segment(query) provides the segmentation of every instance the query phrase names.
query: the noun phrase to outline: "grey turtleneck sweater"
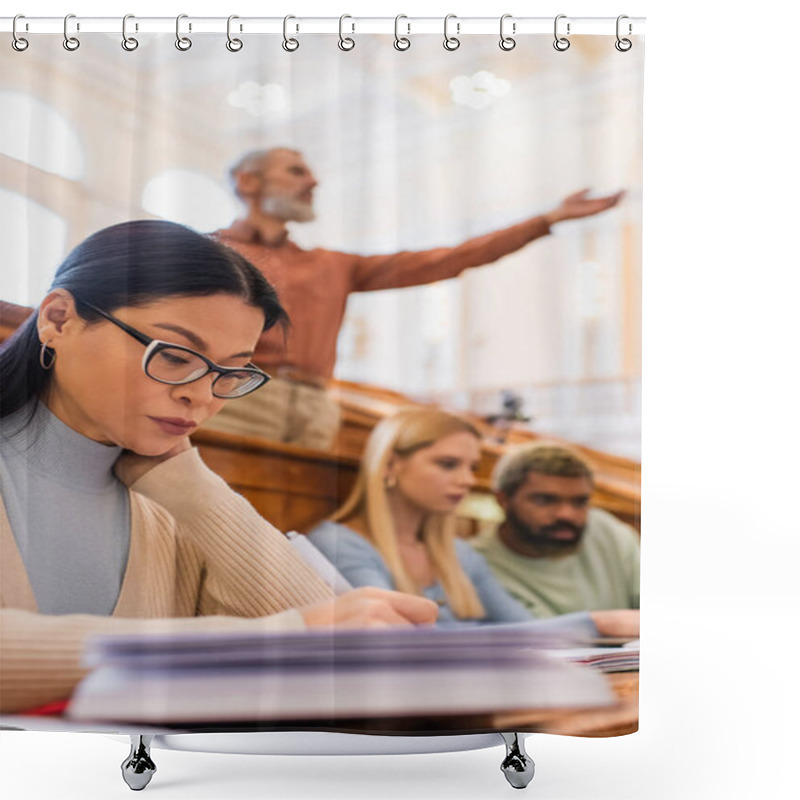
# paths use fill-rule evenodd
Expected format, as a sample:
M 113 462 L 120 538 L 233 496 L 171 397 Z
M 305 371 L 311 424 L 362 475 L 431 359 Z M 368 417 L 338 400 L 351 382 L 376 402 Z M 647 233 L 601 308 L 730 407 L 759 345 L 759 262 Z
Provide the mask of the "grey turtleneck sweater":
M 122 448 L 101 444 L 85 437 L 64 424 L 42 404 L 37 404 L 36 415 L 29 425 L 23 425 L 31 411 L 29 406 L 0 421 L 0 487 L 12 530 L 30 580 L 40 612 L 46 614 L 88 613 L 102 615 L 111 614 L 117 601 L 126 567 L 130 538 L 130 511 L 128 491 L 114 476 L 111 470 Z

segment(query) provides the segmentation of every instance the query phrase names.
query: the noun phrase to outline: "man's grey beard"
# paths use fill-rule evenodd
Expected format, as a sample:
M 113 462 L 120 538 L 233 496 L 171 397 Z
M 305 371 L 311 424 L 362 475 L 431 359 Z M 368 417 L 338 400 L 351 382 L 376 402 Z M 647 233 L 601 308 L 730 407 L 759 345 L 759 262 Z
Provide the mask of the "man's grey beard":
M 264 213 L 284 221 L 309 222 L 315 220 L 315 213 L 312 204 L 300 201 L 289 197 L 281 196 L 272 196 L 263 199 L 261 203 L 261 209 Z

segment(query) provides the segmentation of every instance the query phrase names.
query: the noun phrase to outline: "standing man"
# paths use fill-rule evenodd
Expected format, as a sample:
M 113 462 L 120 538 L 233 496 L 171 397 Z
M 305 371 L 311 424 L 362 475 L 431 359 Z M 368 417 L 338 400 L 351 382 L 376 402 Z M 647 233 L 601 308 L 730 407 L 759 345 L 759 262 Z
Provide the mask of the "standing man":
M 594 475 L 587 463 L 578 453 L 559 445 L 538 442 L 510 450 L 496 465 L 493 475 L 493 485 L 498 501 L 505 513 L 505 521 L 496 529 L 482 534 L 472 544 L 487 560 L 493 572 L 510 594 L 518 599 L 538 618 L 584 610 L 639 609 L 639 537 L 633 529 L 603 510 L 590 507 Z
M 593 215 L 617 205 L 623 192 L 600 198 L 588 199 L 588 190 L 571 195 L 550 212 L 505 229 L 469 240 L 457 246 L 386 255 L 364 256 L 321 249 L 303 250 L 290 240 L 286 224 L 314 220 L 313 195 L 317 182 L 300 152 L 285 147 L 245 154 L 230 171 L 236 194 L 246 207 L 246 214 L 227 229 L 211 234 L 218 240 L 238 251 L 260 269 L 275 287 L 293 323 L 287 339 L 272 330 L 262 337 L 253 360 L 275 378 L 268 388 L 228 405 L 211 423 L 217 429 L 250 434 L 321 449 L 330 448 L 339 426 L 339 406 L 325 394 L 326 381 L 333 375 L 338 333 L 343 319 L 348 295 L 352 292 L 410 287 L 455 277 L 468 268 L 488 264 L 549 233 L 553 223 Z

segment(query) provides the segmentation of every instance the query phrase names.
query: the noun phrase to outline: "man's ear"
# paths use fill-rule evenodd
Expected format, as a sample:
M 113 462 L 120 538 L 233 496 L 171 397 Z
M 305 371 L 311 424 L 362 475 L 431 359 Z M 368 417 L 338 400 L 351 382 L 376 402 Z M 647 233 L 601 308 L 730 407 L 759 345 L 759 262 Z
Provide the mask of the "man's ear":
M 510 501 L 510 499 L 506 493 L 497 489 L 494 493 L 497 501 L 500 506 L 504 512 L 507 511 Z
M 57 341 L 72 330 L 80 319 L 77 313 L 72 295 L 64 289 L 57 289 L 49 292 L 40 305 L 37 320 L 37 325 L 40 341 L 53 348 Z
M 236 192 L 238 196 L 244 200 L 249 200 L 258 196 L 261 189 L 261 177 L 258 173 L 242 172 L 236 176 Z

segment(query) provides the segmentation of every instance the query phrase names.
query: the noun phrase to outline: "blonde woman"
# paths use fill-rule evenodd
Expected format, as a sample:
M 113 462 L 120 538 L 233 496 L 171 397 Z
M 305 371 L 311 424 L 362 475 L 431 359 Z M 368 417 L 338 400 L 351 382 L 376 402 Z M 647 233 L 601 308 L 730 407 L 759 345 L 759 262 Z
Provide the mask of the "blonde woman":
M 509 596 L 492 575 L 482 557 L 455 536 L 455 509 L 473 486 L 480 455 L 480 433 L 468 420 L 437 409 L 424 408 L 403 410 L 378 424 L 368 440 L 358 478 L 350 497 L 329 521 L 322 523 L 310 535 L 311 541 L 329 558 L 352 585 L 391 588 L 428 597 L 440 605 L 439 621 L 472 620 L 499 622 L 526 622 L 532 618 L 522 605 Z

